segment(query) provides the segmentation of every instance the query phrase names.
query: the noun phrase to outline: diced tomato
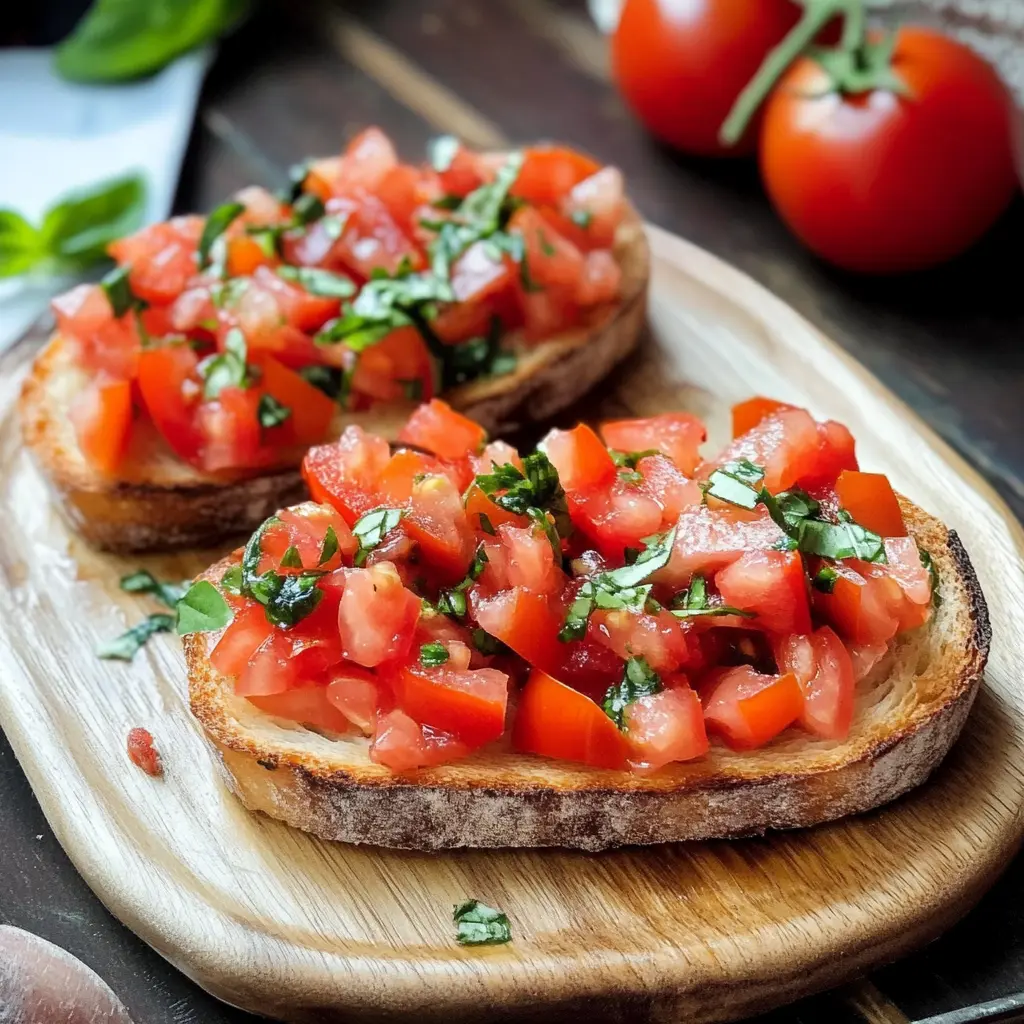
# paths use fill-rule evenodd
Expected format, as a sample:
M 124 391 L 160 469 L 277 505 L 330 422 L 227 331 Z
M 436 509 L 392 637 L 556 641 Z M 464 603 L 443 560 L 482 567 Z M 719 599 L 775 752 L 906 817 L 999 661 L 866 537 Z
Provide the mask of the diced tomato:
M 456 260 L 451 272 L 451 285 L 456 298 L 460 302 L 479 303 L 489 296 L 506 288 L 512 282 L 513 270 L 508 260 L 493 252 L 493 246 L 484 241 L 478 241 L 469 246 L 463 254 Z
M 470 468 L 474 474 L 488 474 L 492 472 L 495 466 L 510 464 L 523 471 L 523 462 L 516 448 L 503 440 L 490 441 L 479 454 L 470 455 Z
M 255 238 L 249 235 L 238 235 L 227 240 L 227 251 L 226 270 L 230 276 L 234 277 L 251 275 L 257 268 L 274 263 L 274 259 Z
M 393 145 L 385 133 L 377 127 L 369 127 L 353 138 L 344 152 L 338 177 L 335 182 L 336 189 L 346 191 L 355 188 L 375 192 L 387 174 L 398 165 L 398 157 Z
M 690 653 L 684 629 L 679 620 L 666 610 L 653 614 L 619 610 L 597 610 L 592 613 L 588 630 L 589 637 L 605 645 L 623 659 L 635 656 L 645 658 L 655 672 L 675 672 L 688 663 Z
M 111 474 L 116 472 L 126 451 L 132 419 L 131 383 L 127 380 L 105 380 L 101 378 L 86 385 L 73 402 L 68 414 L 75 431 L 79 447 L 90 464 L 100 473 Z
M 613 301 L 619 296 L 622 274 L 621 269 L 611 253 L 605 250 L 597 250 L 586 254 L 584 264 L 575 294 L 575 298 L 578 304 L 585 307 Z
M 843 638 L 855 644 L 872 644 L 885 643 L 893 637 L 899 628 L 899 609 L 903 602 L 902 591 L 897 581 L 881 567 L 858 562 L 857 568 L 839 562 L 834 566 L 837 576 L 831 593 L 815 593 L 814 607 L 833 625 Z
M 371 673 L 355 665 L 345 663 L 330 672 L 328 685 L 326 691 L 327 698 L 347 720 L 367 736 L 373 732 L 379 700 L 379 685 L 377 677 Z
M 604 167 L 575 184 L 561 201 L 561 209 L 564 214 L 586 224 L 584 230 L 589 242 L 588 248 L 610 248 L 614 244 L 616 231 L 625 209 L 623 174 L 615 167 Z
M 595 174 L 601 169 L 600 164 L 579 152 L 562 146 L 545 145 L 528 148 L 524 151 L 524 161 L 517 177 L 510 190 L 511 194 L 534 204 L 546 204 L 557 205 L 576 185 Z
M 234 196 L 235 201 L 242 203 L 245 208 L 239 219 L 239 223 L 261 226 L 285 223 L 290 219 L 290 212 L 285 204 L 268 189 L 255 185 L 242 188 Z
M 583 423 L 570 430 L 551 430 L 543 440 L 541 445 L 558 472 L 560 481 L 566 490 L 579 491 L 600 487 L 610 482 L 615 476 L 616 470 L 615 465 L 605 446 L 592 429 Z
M 830 627 L 824 625 L 810 635 L 791 635 L 778 641 L 774 649 L 778 667 L 781 672 L 794 674 L 803 691 L 804 704 L 799 723 L 814 735 L 829 739 L 843 739 L 848 734 L 854 708 L 854 671 L 850 656 L 840 639 Z
M 515 526 L 525 526 L 529 520 L 524 516 L 520 516 L 506 510 L 495 504 L 477 485 L 473 484 L 466 493 L 465 507 L 468 521 L 473 530 L 485 530 L 481 517 L 485 515 L 492 528 L 496 528 L 504 522 Z
M 597 703 L 538 668 L 534 668 L 520 696 L 513 731 L 513 745 L 517 751 L 584 763 L 595 767 L 618 769 L 626 767 L 629 750 L 625 737 Z
M 329 698 L 328 688 L 320 683 L 314 683 L 297 687 L 280 693 L 260 695 L 252 694 L 247 698 L 253 705 L 268 714 L 299 722 L 304 725 L 334 733 L 346 733 L 351 731 L 352 723 Z
M 347 572 L 339 609 L 339 629 L 344 657 L 364 667 L 373 667 L 383 662 L 402 658 L 409 652 L 420 611 L 421 599 L 404 587 L 395 566 L 388 562 L 380 562 L 363 569 L 354 569 Z
M 885 474 L 867 473 L 844 469 L 836 479 L 835 492 L 839 505 L 849 513 L 857 523 L 883 537 L 907 537 L 907 532 L 899 502 Z
M 501 641 L 532 665 L 553 670 L 559 665 L 564 655 L 563 646 L 557 638 L 563 624 L 564 614 L 561 603 L 544 594 L 535 593 L 522 588 L 509 589 L 489 597 L 482 594 L 479 587 L 470 591 L 470 604 L 473 617 L 484 630 Z
M 379 179 L 374 190 L 385 205 L 393 218 L 407 232 L 412 230 L 414 214 L 423 201 L 423 193 L 422 177 L 417 169 L 409 165 L 397 164 L 385 172 Z
M 380 504 L 375 497 L 376 484 L 391 456 L 388 443 L 383 438 L 366 434 L 358 425 L 349 425 L 336 443 L 311 448 L 303 460 L 302 472 L 314 502 L 333 504 L 351 526 L 363 514 Z
M 807 583 L 802 559 L 799 553 L 761 550 L 746 553 L 716 574 L 715 584 L 725 604 L 755 613 L 756 617 L 749 625 L 779 634 L 805 634 L 811 631 L 810 608 Z
M 139 357 L 137 381 L 146 409 L 158 430 L 175 452 L 188 462 L 197 459 L 204 441 L 202 433 L 195 421 L 195 411 L 201 390 L 197 377 L 198 356 L 189 346 L 172 344 L 144 350 Z M 186 398 L 183 388 L 193 385 L 191 394 Z
M 643 478 L 640 487 L 643 493 L 657 502 L 662 508 L 662 528 L 675 524 L 684 509 L 700 505 L 703 499 L 703 493 L 698 483 L 684 475 L 667 456 L 657 455 L 641 459 L 636 468 Z
M 271 633 L 273 627 L 268 621 L 262 606 L 254 602 L 249 602 L 236 611 L 233 619 L 215 645 L 210 656 L 211 664 L 216 671 L 227 676 L 241 676 L 250 658 Z
M 204 284 L 197 284 L 189 287 L 177 297 L 168 308 L 169 321 L 172 331 L 190 333 L 202 331 L 207 334 L 213 334 L 218 328 L 218 310 L 213 302 L 210 287 Z
M 412 395 L 430 401 L 434 392 L 434 364 L 420 332 L 413 326 L 394 329 L 382 339 L 360 353 L 351 380 L 352 390 L 377 400 L 388 402 L 400 401 Z
M 795 676 L 790 671 L 780 675 L 762 675 L 747 665 L 712 672 L 706 683 L 708 695 L 704 701 L 704 714 L 708 729 L 720 735 L 730 747 L 739 751 L 761 747 L 799 719 L 804 707 L 803 692 Z
M 443 474 L 442 463 L 437 459 L 414 449 L 399 449 L 390 459 L 379 476 L 376 486 L 381 498 L 391 506 L 400 507 L 407 505 L 411 500 L 415 481 L 429 474 Z
M 889 648 L 888 643 L 875 643 L 873 644 L 849 644 L 845 645 L 851 661 L 855 683 L 867 677 L 888 652 Z
M 648 491 L 630 480 L 616 476 L 610 485 L 582 492 L 569 491 L 568 504 L 573 524 L 596 546 L 603 556 L 612 561 L 622 561 L 626 547 L 642 549 L 644 539 L 658 532 L 664 519 L 662 506 Z
M 258 418 L 259 394 L 255 389 L 227 387 L 222 389 L 216 399 L 203 402 L 196 409 L 196 425 L 204 437 L 198 462 L 205 471 L 214 473 L 229 469 L 250 467 L 258 464 L 261 441 L 261 430 Z
M 276 571 L 287 572 L 281 565 L 281 559 L 288 547 L 295 546 L 302 562 L 301 569 L 320 569 L 330 572 L 340 567 L 344 558 L 352 557 L 358 547 L 358 543 L 345 521 L 333 507 L 306 502 L 302 505 L 280 511 L 277 516 L 281 524 L 267 530 L 262 537 L 261 550 Z M 320 561 L 328 528 L 333 529 L 337 542 L 337 551 L 325 561 Z
M 340 310 L 340 299 L 312 294 L 297 284 L 286 280 L 267 266 L 256 268 L 253 278 L 253 287 L 261 289 L 274 297 L 280 316 L 284 317 L 290 325 L 304 332 L 318 331 L 330 318 L 337 316 Z
M 563 644 L 564 651 L 556 675 L 560 680 L 599 703 L 603 700 L 608 688 L 623 679 L 624 661 L 608 647 L 586 636 L 582 640 Z
M 575 326 L 579 321 L 579 308 L 575 297 L 576 285 L 560 288 L 552 286 L 535 290 L 519 289 L 519 299 L 525 340 L 532 342 L 544 341 Z
M 205 223 L 204 217 L 187 216 L 147 226 L 134 234 L 111 243 L 107 249 L 119 264 L 130 266 L 129 280 L 133 294 L 150 303 L 170 303 L 180 294 L 197 271 L 196 249 Z
M 783 537 L 783 533 L 764 510 L 749 513 L 736 509 L 712 509 L 705 506 L 684 509 L 678 520 L 673 551 L 668 565 L 657 573 L 655 579 L 675 587 L 686 586 L 694 573 L 708 574 L 714 573 L 740 558 L 745 552 L 772 549 Z
M 686 685 L 663 690 L 655 694 L 642 697 L 628 705 L 624 712 L 625 736 L 630 749 L 629 757 L 633 768 L 645 771 L 653 771 L 671 762 L 692 760 L 704 755 L 709 749 L 702 708 L 698 695 Z
M 416 721 L 448 733 L 468 746 L 476 747 L 499 738 L 503 734 L 508 693 L 508 676 L 494 669 L 458 670 L 447 664 L 431 669 L 414 663 L 400 670 L 395 681 L 395 692 L 399 706 Z
M 487 181 L 493 180 L 494 172 L 479 155 L 459 144 L 448 167 L 439 174 L 440 184 L 444 194 L 464 197 Z
M 560 566 L 556 566 L 552 545 L 545 532 L 533 524 L 521 529 L 506 523 L 497 526 L 497 534 L 507 553 L 508 569 L 508 586 L 521 587 L 536 593 L 550 594 L 560 591 L 566 580 Z
M 476 423 L 456 412 L 446 403 L 437 398 L 417 408 L 399 434 L 399 440 L 431 451 L 445 459 L 459 459 L 467 454 L 480 451 L 486 441 L 486 431 Z
M 858 463 L 855 452 L 855 441 L 849 430 L 842 424 L 830 420 L 817 424 L 819 439 L 817 459 L 807 473 L 799 481 L 803 487 L 812 489 L 824 485 L 834 484 L 840 473 L 845 470 L 858 470 Z
M 57 321 L 57 330 L 73 351 L 77 360 L 86 370 L 119 378 L 131 378 L 136 374 L 140 344 L 136 321 L 130 316 L 115 318 L 105 294 L 99 286 L 82 284 L 51 301 L 51 305 Z
M 459 582 L 465 575 L 475 547 L 474 537 L 459 493 L 449 477 L 443 474 L 431 474 L 413 482 L 409 515 L 402 520 L 402 530 L 417 543 L 423 561 L 436 570 L 444 582 Z
M 340 236 L 330 250 L 330 258 L 323 261 L 332 267 L 338 261 L 368 279 L 374 270 L 384 270 L 390 275 L 397 273 L 404 264 L 417 271 L 425 265 L 423 253 L 405 233 L 379 198 L 369 194 L 360 194 L 358 198 L 342 197 L 329 200 L 326 205 L 327 214 L 344 220 L 344 227 Z
M 796 407 L 762 396 L 756 396 L 732 407 L 732 438 L 737 438 L 758 426 L 766 417 L 780 411 L 790 410 Z
M 85 339 L 114 319 L 112 309 L 104 291 L 99 285 L 82 283 L 51 300 L 51 308 L 55 316 L 57 332 L 65 335 L 69 334 Z
M 285 443 L 309 446 L 322 440 L 327 434 L 336 411 L 336 403 L 322 391 L 310 384 L 302 377 L 272 357 L 264 356 L 257 361 L 262 373 L 258 390 L 270 395 L 289 411 L 288 417 L 280 427 L 270 428 L 279 431 L 280 440 Z
M 764 417 L 754 428 L 734 440 L 709 468 L 720 466 L 732 461 L 746 460 L 765 469 L 764 484 L 773 494 L 791 487 L 816 468 L 819 452 L 819 437 L 816 423 L 807 411 L 800 409 L 786 409 Z
M 437 315 L 430 323 L 431 328 L 441 341 L 447 344 L 455 345 L 475 338 L 487 336 L 491 328 L 493 318 L 496 314 L 490 302 L 477 302 L 475 303 L 452 303 L 442 306 Z M 511 326 L 503 322 L 503 327 Z
M 921 557 L 915 541 L 908 537 L 898 538 L 887 538 L 884 543 L 887 559 L 887 571 L 900 587 L 904 598 L 898 611 L 901 631 L 916 628 L 928 620 L 932 602 L 932 581 L 929 573 L 921 561 Z
M 469 747 L 450 735 L 435 730 L 429 726 L 421 726 L 405 713 L 397 708 L 385 713 L 378 712 L 376 721 L 374 738 L 369 752 L 371 760 L 387 767 L 394 772 L 406 772 L 417 768 L 442 764 L 465 757 L 471 752 Z
M 685 413 L 666 413 L 646 418 L 606 422 L 601 425 L 601 435 L 608 447 L 626 452 L 657 451 L 667 456 L 683 474 L 692 475 L 701 460 L 698 447 L 706 440 L 706 427 L 697 417 Z
M 579 249 L 555 230 L 534 207 L 522 206 L 514 213 L 507 224 L 509 232 L 520 235 L 523 240 L 525 254 L 524 259 L 530 280 L 543 288 L 552 287 L 579 288 L 584 269 L 585 261 Z

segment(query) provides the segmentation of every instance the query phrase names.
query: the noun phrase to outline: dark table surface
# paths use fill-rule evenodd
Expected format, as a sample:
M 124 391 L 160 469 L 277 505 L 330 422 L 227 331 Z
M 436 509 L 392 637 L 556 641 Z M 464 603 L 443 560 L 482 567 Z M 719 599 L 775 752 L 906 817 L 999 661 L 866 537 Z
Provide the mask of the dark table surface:
M 814 260 L 789 236 L 767 205 L 752 164 L 688 160 L 655 145 L 627 113 L 608 81 L 604 42 L 586 18 L 582 0 L 373 0 L 337 7 L 328 0 L 292 0 L 268 5 L 223 47 L 206 84 L 176 204 L 179 211 L 208 210 L 245 183 L 280 185 L 288 165 L 306 155 L 336 152 L 352 132 L 374 122 L 385 128 L 407 156 L 419 155 L 430 136 L 453 132 L 479 147 L 495 147 L 545 137 L 569 141 L 624 169 L 633 198 L 646 218 L 705 247 L 767 285 L 863 362 L 984 473 L 1019 515 L 1024 517 L 1024 352 L 1023 203 L 1019 199 L 993 231 L 972 253 L 937 271 L 902 279 L 866 280 L 839 273 Z M 0 820 L 4 831 L 0 895 L 0 921 L 34 931 L 73 952 L 106 979 L 138 1021 L 217 1024 L 258 1019 L 225 1007 L 198 989 L 111 917 L 81 880 L 52 835 L 10 749 L 0 735 Z M 920 953 L 854 984 L 760 1019 L 760 1024 L 865 1021 L 884 1023 L 1024 1019 L 1024 862 L 1018 860 L 977 909 L 947 935 Z

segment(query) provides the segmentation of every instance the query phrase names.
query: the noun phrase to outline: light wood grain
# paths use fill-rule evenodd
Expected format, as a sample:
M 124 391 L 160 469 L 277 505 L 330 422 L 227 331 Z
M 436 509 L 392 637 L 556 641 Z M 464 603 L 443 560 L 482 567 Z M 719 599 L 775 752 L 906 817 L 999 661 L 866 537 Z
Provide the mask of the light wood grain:
M 26 352 L 8 359 L 1 385 L 0 463 L 3 467 L 0 611 L 0 718 L 54 830 L 83 875 L 112 912 L 203 986 L 229 1002 L 296 1021 L 401 1016 L 495 1020 L 522 1013 L 543 1019 L 576 1010 L 598 1019 L 702 1022 L 728 1019 L 831 985 L 932 938 L 976 901 L 1019 845 L 1024 804 L 1024 750 L 1022 532 L 981 480 L 879 384 L 782 303 L 736 271 L 678 239 L 651 229 L 655 268 L 651 300 L 652 342 L 592 414 L 618 409 L 693 408 L 721 435 L 729 402 L 758 390 L 846 421 L 858 438 L 863 464 L 887 470 L 900 490 L 959 530 L 989 599 L 994 637 L 986 683 L 962 739 L 930 783 L 886 810 L 818 829 L 755 840 L 681 845 L 592 856 L 555 851 L 400 853 L 327 844 L 245 812 L 220 785 L 209 750 L 186 710 L 182 657 L 176 640 L 160 636 L 132 666 L 97 662 L 89 653 L 95 643 L 151 609 L 117 590 L 117 577 L 137 564 L 95 554 L 69 536 L 46 502 L 45 488 L 20 449 L 9 409 Z M 516 939 L 510 946 L 481 950 L 456 947 L 450 917 L 453 902 L 479 897 L 509 912 Z M 136 724 L 152 730 L 167 773 L 156 781 L 135 770 L 124 754 L 124 736 Z M 196 571 L 209 553 L 146 560 L 147 566 L 170 577 Z

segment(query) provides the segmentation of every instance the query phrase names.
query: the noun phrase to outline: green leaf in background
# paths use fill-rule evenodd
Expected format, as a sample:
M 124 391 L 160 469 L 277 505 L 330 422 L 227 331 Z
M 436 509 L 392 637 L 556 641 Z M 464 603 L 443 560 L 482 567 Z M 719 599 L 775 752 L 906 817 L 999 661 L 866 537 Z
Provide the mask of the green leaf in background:
M 132 79 L 155 73 L 181 54 L 223 34 L 241 20 L 248 8 L 247 0 L 96 0 L 69 37 L 58 46 L 55 53 L 55 68 L 62 77 L 79 82 L 113 82 Z
M 146 192 L 144 179 L 138 174 L 103 181 L 65 195 L 45 213 L 40 228 L 33 227 L 22 215 L 12 210 L 0 210 L 0 278 L 18 275 L 34 270 L 51 271 L 77 271 L 105 258 L 107 244 L 137 228 L 142 223 Z

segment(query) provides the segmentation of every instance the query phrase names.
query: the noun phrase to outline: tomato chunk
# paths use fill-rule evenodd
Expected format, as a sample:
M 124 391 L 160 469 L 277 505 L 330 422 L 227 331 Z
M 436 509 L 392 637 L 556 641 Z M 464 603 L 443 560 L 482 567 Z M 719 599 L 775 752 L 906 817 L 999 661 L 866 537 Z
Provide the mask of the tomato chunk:
M 749 624 L 777 634 L 805 634 L 811 631 L 810 603 L 802 558 L 798 552 L 762 551 L 747 552 L 715 575 L 715 584 L 726 604 L 757 615 Z
M 484 630 L 501 641 L 532 665 L 553 670 L 560 664 L 565 651 L 557 636 L 563 624 L 564 613 L 559 603 L 547 595 L 520 588 L 507 589 L 491 597 L 484 596 L 477 587 L 470 592 L 470 603 L 473 616 Z
M 630 760 L 634 770 L 653 771 L 671 762 L 692 760 L 704 755 L 709 749 L 701 703 L 697 694 L 687 686 L 663 690 L 659 693 L 642 697 L 628 705 L 624 712 L 625 734 L 630 750 Z
M 337 443 L 314 447 L 304 456 L 302 474 L 315 502 L 333 504 L 351 526 L 364 513 L 378 506 L 379 502 L 374 496 L 377 483 L 391 456 L 388 443 L 382 438 L 366 434 L 358 425 L 349 425 Z
M 428 669 L 414 663 L 398 673 L 395 690 L 399 706 L 416 721 L 449 733 L 469 746 L 475 747 L 499 738 L 503 734 L 508 691 L 508 676 L 494 669 L 456 670 L 446 665 Z
M 387 767 L 395 772 L 405 772 L 418 768 L 442 764 L 465 757 L 471 752 L 469 747 L 450 735 L 416 723 L 409 715 L 397 708 L 384 713 L 378 711 L 376 720 L 374 738 L 369 751 L 372 760 Z
M 853 714 L 854 702 L 854 670 L 850 655 L 835 632 L 827 626 L 823 626 L 810 635 L 793 635 L 783 638 L 776 644 L 775 655 L 779 670 L 793 674 L 801 685 L 804 697 L 804 706 L 800 716 L 800 725 L 815 735 L 829 739 L 844 739 L 848 734 Z
M 667 413 L 643 419 L 611 421 L 601 425 L 601 435 L 609 447 L 626 452 L 654 451 L 666 455 L 683 474 L 692 475 L 701 461 L 699 447 L 706 439 L 706 427 L 697 417 L 684 413 Z
M 383 662 L 404 658 L 410 648 L 420 612 L 421 600 L 403 586 L 402 579 L 391 562 L 379 562 L 364 569 L 352 569 L 347 572 L 338 612 L 338 625 L 344 658 L 364 667 L 373 667 Z
M 761 396 L 756 396 L 743 402 L 734 405 L 732 409 L 732 435 L 734 439 L 739 437 L 758 426 L 766 417 L 780 411 L 794 409 L 792 405 Z
M 721 736 L 730 747 L 739 750 L 753 749 L 764 745 L 801 717 L 804 706 L 803 692 L 795 676 L 790 671 L 780 675 L 762 675 L 748 665 L 712 672 L 707 683 L 708 695 L 703 703 L 707 727 Z
M 850 470 L 843 470 L 836 480 L 835 491 L 839 506 L 849 512 L 857 523 L 883 537 L 905 537 L 907 532 L 899 502 L 886 476 L 882 474 L 866 473 Z
M 595 432 L 583 423 L 570 430 L 551 430 L 541 444 L 558 473 L 561 484 L 567 490 L 581 491 L 602 486 L 614 478 L 616 471 L 615 465 L 607 449 Z
M 583 694 L 561 683 L 540 669 L 533 669 L 520 696 L 513 732 L 513 744 L 516 750 L 611 769 L 626 768 L 630 749 L 625 737 L 598 704 Z
M 138 385 L 147 410 L 158 430 L 174 451 L 186 461 L 196 461 L 203 443 L 203 435 L 196 425 L 194 412 L 200 391 L 197 384 L 192 398 L 187 398 L 183 390 L 187 382 L 195 380 L 199 357 L 186 345 L 168 345 L 144 350 L 139 356 L 138 369 Z
M 79 447 L 90 464 L 102 474 L 113 474 L 118 469 L 126 451 L 132 419 L 131 384 L 128 380 L 100 380 L 87 386 L 75 400 L 68 414 L 76 433 Z
M 486 441 L 486 431 L 476 423 L 457 413 L 446 403 L 438 399 L 432 399 L 429 403 L 419 406 L 399 434 L 399 440 L 429 450 L 445 459 L 458 459 L 468 454 L 480 451 Z
M 343 714 L 329 698 L 327 687 L 319 683 L 313 683 L 279 693 L 266 695 L 249 695 L 248 700 L 256 707 L 268 714 L 292 720 L 313 728 L 335 733 L 351 732 L 352 724 L 347 716 Z

